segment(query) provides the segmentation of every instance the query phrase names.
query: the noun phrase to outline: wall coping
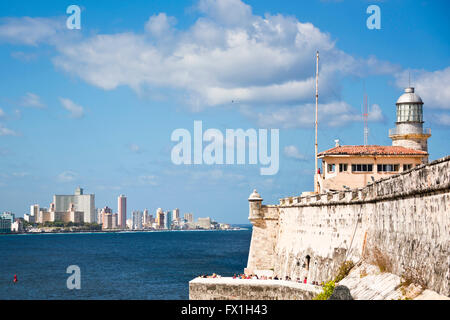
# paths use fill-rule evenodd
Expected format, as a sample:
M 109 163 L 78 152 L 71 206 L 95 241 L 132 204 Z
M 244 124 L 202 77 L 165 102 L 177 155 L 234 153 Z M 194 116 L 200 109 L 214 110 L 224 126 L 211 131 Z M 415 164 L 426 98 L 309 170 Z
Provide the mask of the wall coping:
M 263 205 L 263 207 L 292 207 L 315 206 L 342 204 L 351 204 L 374 202 L 391 198 L 399 198 L 409 196 L 420 193 L 429 192 L 433 192 L 441 190 L 448 190 L 450 187 L 450 181 L 445 181 L 441 184 L 439 180 L 432 181 L 433 185 L 416 189 L 405 190 L 400 184 L 394 184 L 403 176 L 416 174 L 422 170 L 430 169 L 445 162 L 450 162 L 450 156 L 446 156 L 426 164 L 422 164 L 411 169 L 392 176 L 380 179 L 364 187 L 342 191 L 335 191 L 318 194 L 302 196 L 296 196 L 279 199 L 279 205 Z M 391 188 L 387 193 L 384 189 L 389 184 Z M 394 185 L 398 189 L 393 188 Z
M 275 287 L 280 287 L 280 286 L 293 288 L 311 292 L 316 293 L 322 292 L 322 287 L 310 284 L 298 283 L 293 281 L 279 280 L 271 280 L 249 279 L 233 279 L 232 277 L 210 278 L 203 278 L 197 277 L 189 282 L 189 284 L 214 285 L 219 285 L 232 286 L 236 285 L 241 286 L 249 285 L 247 286 Z

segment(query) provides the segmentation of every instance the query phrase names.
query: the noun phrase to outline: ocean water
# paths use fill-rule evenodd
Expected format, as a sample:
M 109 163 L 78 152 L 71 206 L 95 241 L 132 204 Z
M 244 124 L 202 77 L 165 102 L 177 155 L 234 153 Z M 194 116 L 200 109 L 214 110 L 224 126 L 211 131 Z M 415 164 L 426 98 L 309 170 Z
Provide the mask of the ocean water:
M 118 299 L 122 300 L 135 299 L 188 299 L 189 293 L 188 282 L 199 275 L 216 273 L 225 276 L 231 276 L 235 273 L 242 273 L 246 266 L 251 236 L 251 229 L 232 231 L 185 231 L 163 232 L 119 233 L 55 234 L 17 235 L 0 235 L 0 299 Z M 78 265 L 81 271 L 81 290 L 68 290 L 66 283 L 69 275 L 66 270 L 69 265 Z M 13 283 L 14 273 L 18 276 L 18 283 Z

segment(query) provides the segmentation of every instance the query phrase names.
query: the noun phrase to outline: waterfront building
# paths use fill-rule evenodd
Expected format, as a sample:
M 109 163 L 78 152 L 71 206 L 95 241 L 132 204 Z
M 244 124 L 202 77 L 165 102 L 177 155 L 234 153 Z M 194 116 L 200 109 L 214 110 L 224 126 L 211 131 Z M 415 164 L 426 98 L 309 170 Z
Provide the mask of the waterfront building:
M 162 229 L 164 228 L 164 218 L 165 218 L 163 210 L 160 208 L 158 208 L 156 214 L 156 222 L 157 228 Z
M 112 214 L 112 209 L 107 206 L 103 207 L 105 208 L 99 209 L 98 210 L 98 216 L 97 220 L 99 224 L 103 224 L 103 216 L 106 214 Z
M 127 226 L 127 200 L 126 196 L 122 194 L 118 198 L 118 224 L 120 229 L 125 229 Z
M 37 223 L 54 222 L 62 222 L 69 223 L 67 222 L 79 223 L 83 223 L 84 219 L 85 213 L 81 211 L 77 211 L 73 203 L 70 204 L 68 210 L 64 212 L 60 212 L 56 211 L 56 207 L 54 203 L 51 203 L 49 211 L 40 210 L 37 219 Z
M 36 223 L 35 218 L 38 216 L 39 212 L 38 213 L 36 216 L 28 214 L 24 214 L 24 219 L 25 221 L 31 223 L 35 223 L 35 221 Z
M 192 213 L 185 213 L 184 216 L 184 221 L 185 219 L 187 223 L 192 223 L 194 222 L 194 218 Z
M 211 229 L 211 218 L 209 217 L 205 217 L 207 218 L 198 218 L 197 222 L 197 226 L 202 229 Z
M 30 206 L 30 211 L 29 215 L 35 217 L 37 217 L 38 214 L 40 209 L 39 204 L 33 204 L 35 205 Z
M 178 208 L 177 208 L 173 210 L 173 220 L 179 222 L 180 218 L 180 212 Z
M 142 211 L 133 211 L 132 215 L 133 225 L 133 229 L 135 230 L 139 230 L 143 229 L 143 215 Z
M 127 219 L 126 222 L 126 228 L 130 230 L 132 230 L 133 222 L 133 220 L 131 219 Z
M 14 232 L 23 232 L 23 223 L 22 219 L 15 219 L 15 220 L 11 225 L 11 231 Z
M 11 227 L 12 223 L 11 216 L 8 214 L 2 213 L 4 214 L 0 214 L 0 233 L 10 233 L 11 231 Z
M 143 214 L 143 227 L 146 228 L 150 227 L 151 223 L 149 219 L 149 216 L 148 209 L 144 209 Z
M 112 213 L 108 212 L 109 213 L 103 213 L 102 216 L 102 229 L 107 230 L 113 229 L 113 217 Z
M 389 131 L 389 136 L 392 140 L 392 146 L 366 145 L 349 145 L 341 146 L 337 139 L 335 147 L 318 154 L 318 158 L 322 160 L 322 168 L 317 174 L 318 187 L 316 191 L 322 192 L 327 191 L 361 188 L 377 180 L 391 176 L 411 169 L 416 166 L 428 162 L 428 153 L 427 140 L 431 135 L 431 129 L 423 129 L 423 122 L 422 99 L 414 92 L 414 88 L 407 88 L 396 104 L 397 108 L 397 115 L 396 128 Z
M 65 212 L 69 211 L 71 204 L 73 204 L 77 212 L 84 212 L 83 221 L 89 223 L 95 222 L 95 194 L 84 194 L 83 189 L 79 187 L 75 191 L 75 195 L 54 195 L 53 200 L 55 207 L 55 212 Z
M 112 215 L 112 229 L 117 229 L 118 227 L 118 215 L 119 214 L 115 213 L 113 214 Z
M 164 227 L 166 229 L 171 229 L 172 221 L 172 213 L 171 211 L 167 211 L 165 214 Z

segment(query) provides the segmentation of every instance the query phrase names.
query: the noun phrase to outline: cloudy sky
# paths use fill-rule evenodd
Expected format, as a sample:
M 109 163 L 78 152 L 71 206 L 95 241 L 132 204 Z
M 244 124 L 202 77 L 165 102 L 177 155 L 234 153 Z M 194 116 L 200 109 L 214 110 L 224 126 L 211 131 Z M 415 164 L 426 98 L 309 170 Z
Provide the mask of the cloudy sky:
M 369 103 L 369 144 L 389 145 L 388 131 L 395 123 L 395 102 L 410 80 L 424 101 L 425 126 L 433 129 L 429 149 L 431 160 L 448 155 L 450 120 L 450 25 L 447 15 L 450 7 L 447 1 L 312 1 L 268 0 L 105 1 L 22 1 L 0 2 L 0 211 L 12 211 L 21 217 L 34 202 L 47 208 L 54 194 L 70 194 L 79 184 L 89 193 L 96 193 L 96 207 L 110 206 L 117 211 L 117 195 L 127 194 L 129 211 L 180 208 L 182 213 L 193 212 L 196 217 L 210 216 L 222 222 L 246 223 L 248 215 L 247 197 L 256 187 L 267 203 L 276 203 L 280 197 L 295 195 L 311 189 L 314 164 L 314 95 L 315 51 L 320 50 L 319 150 L 331 148 L 337 138 L 344 144 L 363 144 L 363 128 L 361 106 L 365 89 Z M 211 128 L 225 133 L 226 129 L 280 129 L 280 171 L 274 176 L 260 176 L 260 165 L 176 165 L 171 162 L 172 131 L 182 128 L 193 132 L 194 120 L 202 120 L 204 130 Z M 375 3 L 381 8 L 381 30 L 368 30 L 366 7 Z M 81 7 L 81 30 L 68 30 L 66 9 L 72 3 Z

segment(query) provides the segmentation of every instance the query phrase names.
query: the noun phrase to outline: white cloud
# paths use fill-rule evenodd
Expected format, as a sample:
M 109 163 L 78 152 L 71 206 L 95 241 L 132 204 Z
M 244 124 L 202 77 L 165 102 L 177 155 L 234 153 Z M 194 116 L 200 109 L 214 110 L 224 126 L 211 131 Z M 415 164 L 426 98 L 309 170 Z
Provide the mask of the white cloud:
M 127 33 L 96 35 L 82 41 L 58 47 L 60 55 L 54 59 L 56 66 L 83 79 L 91 84 L 109 91 L 125 84 L 140 92 L 148 87 L 179 89 L 194 110 L 229 104 L 233 101 L 237 104 L 281 105 L 304 103 L 313 98 L 315 51 L 319 49 L 321 56 L 321 77 L 320 82 L 323 102 L 329 102 L 332 92 L 326 88 L 335 88 L 341 77 L 347 75 L 365 75 L 369 73 L 391 73 L 398 70 L 388 62 L 381 62 L 372 56 L 366 60 L 353 57 L 338 49 L 329 34 L 323 32 L 310 23 L 302 23 L 293 17 L 266 14 L 264 17 L 252 14 L 251 7 L 238 0 L 202 0 L 197 7 L 205 14 L 186 30 L 182 31 L 174 28 L 175 20 L 163 13 L 151 17 L 145 25 L 145 34 Z
M 266 109 L 262 111 L 257 111 L 256 108 L 243 108 L 242 112 L 247 116 L 255 119 L 260 126 L 271 128 L 282 128 L 286 129 L 293 128 L 313 128 L 315 119 L 315 104 L 310 103 L 301 105 L 284 107 L 277 110 Z M 319 104 L 319 108 L 318 113 L 319 117 L 318 121 L 320 126 L 338 127 L 347 125 L 351 122 L 363 121 L 362 113 L 344 101 L 335 101 L 333 102 Z M 369 121 L 378 122 L 384 119 L 381 109 L 378 105 L 374 104 L 369 112 Z
M 2 111 L 4 110 L 0 108 L 0 118 L 4 118 L 6 115 L 4 111 Z
M 444 113 L 441 113 L 437 114 L 432 114 L 430 117 L 432 122 L 437 123 L 435 124 L 446 126 L 450 126 L 450 114 Z
M 44 42 L 49 43 L 47 42 L 53 43 L 59 32 L 63 31 L 64 22 L 63 19 L 22 17 L 20 18 L 0 18 L 0 42 L 7 42 L 17 44 L 22 44 L 35 46 Z
M 14 131 L 5 127 L 1 124 L 0 125 L 0 136 L 18 136 L 18 134 Z
M 63 106 L 66 110 L 70 112 L 70 117 L 73 118 L 80 118 L 84 116 L 84 109 L 82 106 L 78 105 L 69 99 L 64 98 L 60 98 L 60 100 Z
M 406 70 L 396 75 L 397 80 L 396 83 L 399 88 L 404 88 L 408 86 L 409 82 L 409 75 L 411 75 L 411 85 L 415 88 L 415 92 L 423 99 L 425 109 L 426 108 L 445 109 L 450 110 L 450 67 L 447 68 L 430 72 L 423 70 Z
M 156 176 L 152 175 L 140 175 L 138 179 L 140 183 L 146 185 L 150 185 L 154 186 L 158 185 L 156 181 Z
M 45 106 L 46 105 L 42 102 L 40 97 L 34 93 L 28 92 L 25 96 L 21 98 L 20 105 L 25 107 L 40 108 L 44 108 Z
M 141 147 L 136 144 L 130 144 L 129 147 L 130 151 L 134 153 L 138 153 L 142 152 Z
M 287 157 L 292 158 L 298 160 L 306 160 L 306 158 L 304 154 L 300 153 L 300 152 L 297 147 L 293 145 L 289 145 L 284 148 L 284 153 Z
M 152 15 L 144 26 L 142 33 L 97 34 L 72 41 L 63 41 L 53 21 L 23 19 L 22 24 L 15 20 L 9 20 L 0 26 L 0 40 L 3 29 L 3 39 L 23 33 L 25 29 L 38 25 L 41 31 L 21 42 L 31 44 L 46 41 L 56 46 L 58 54 L 53 61 L 58 68 L 79 77 L 90 84 L 110 91 L 120 86 L 128 86 L 140 93 L 146 90 L 153 91 L 163 88 L 175 89 L 182 101 L 188 103 L 193 110 L 226 105 L 264 107 L 275 111 L 277 117 L 304 111 L 309 108 L 308 102 L 314 99 L 315 53 L 319 49 L 321 58 L 320 73 L 321 102 L 325 104 L 339 104 L 341 108 L 347 103 L 339 101 L 340 81 L 344 76 L 365 76 L 371 74 L 390 74 L 398 72 L 398 67 L 371 56 L 366 59 L 351 56 L 338 48 L 331 36 L 308 22 L 301 22 L 291 16 L 265 14 L 261 16 L 254 14 L 251 7 L 239 0 L 200 0 L 197 7 L 203 15 L 185 30 L 175 29 L 176 19 L 163 13 Z M 300 120 L 289 119 L 289 122 L 310 123 L 303 114 Z M 344 121 L 352 121 L 348 114 Z
M 60 182 L 71 182 L 77 179 L 77 175 L 78 174 L 72 171 L 64 171 L 57 176 L 57 180 Z
M 165 37 L 172 32 L 172 28 L 177 22 L 176 18 L 168 16 L 164 13 L 158 13 L 160 14 L 151 16 L 145 25 L 145 31 L 156 37 L 160 37 L 163 36 Z

